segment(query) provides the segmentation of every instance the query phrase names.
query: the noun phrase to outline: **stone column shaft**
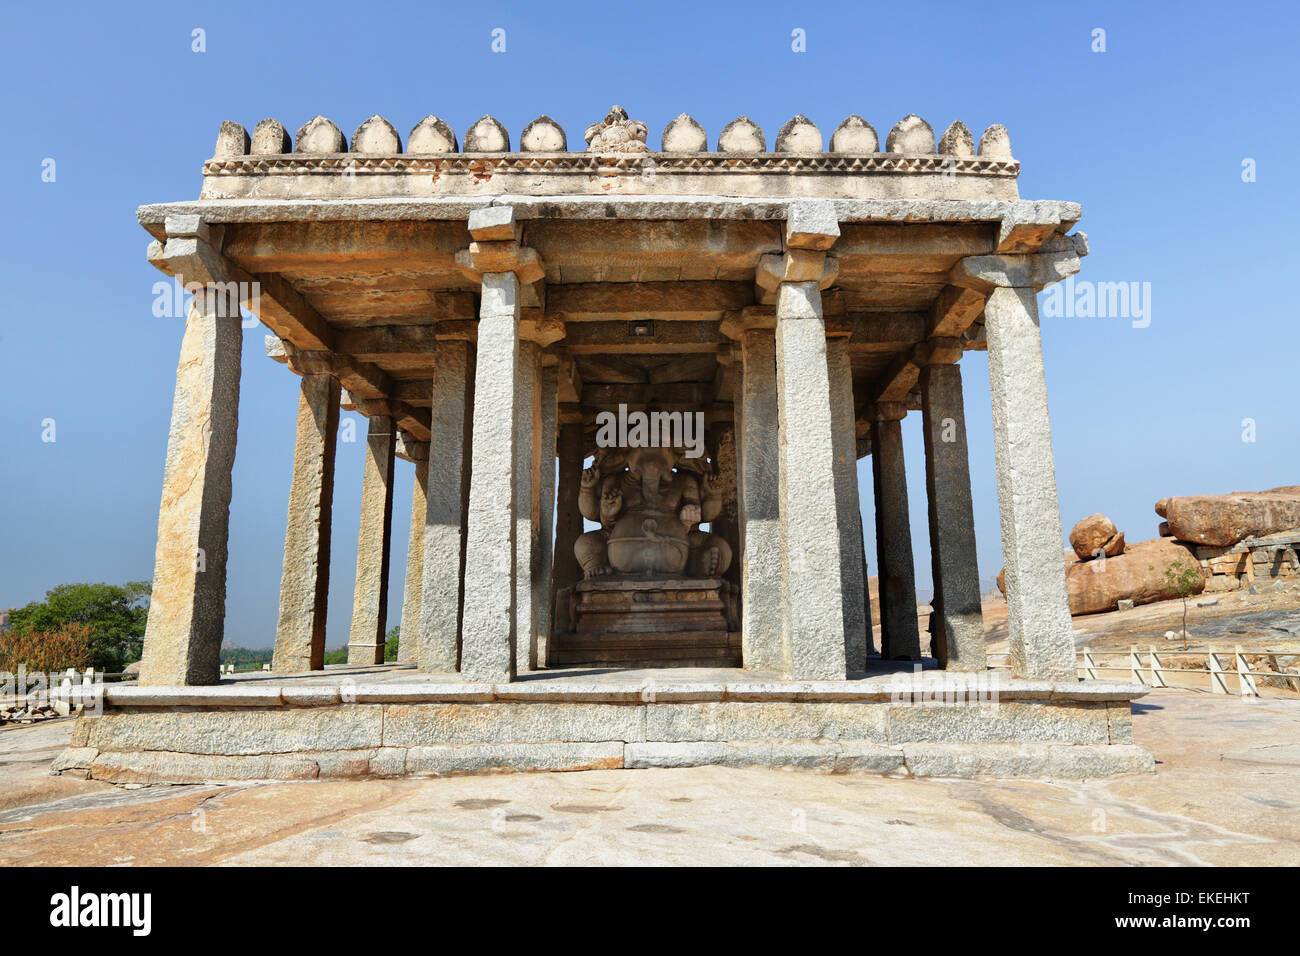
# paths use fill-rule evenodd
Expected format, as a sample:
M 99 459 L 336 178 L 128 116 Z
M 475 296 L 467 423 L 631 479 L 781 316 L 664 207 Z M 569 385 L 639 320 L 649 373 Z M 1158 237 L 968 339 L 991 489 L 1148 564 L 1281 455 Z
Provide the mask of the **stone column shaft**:
M 820 292 L 816 281 L 781 282 L 776 303 L 776 362 L 779 421 L 779 456 L 783 642 L 788 651 L 788 672 L 793 679 L 843 679 L 846 675 L 845 637 L 841 582 L 841 545 L 835 477 L 831 399 Z
M 520 342 L 515 393 L 515 431 L 514 460 L 515 484 L 515 627 L 517 646 L 517 667 L 520 671 L 537 667 L 537 648 L 536 635 L 537 613 L 534 601 L 534 577 L 539 565 L 540 550 L 541 392 L 541 349 L 533 341 Z
M 363 484 L 353 609 L 349 640 L 348 663 L 362 665 L 383 663 L 387 620 L 387 594 L 390 562 L 394 464 L 396 439 L 394 421 L 390 415 L 376 414 L 369 418 Z
M 1009 647 L 1013 672 L 1018 677 L 1059 680 L 1073 679 L 1076 673 L 1072 624 L 1069 610 L 1061 527 L 1035 289 L 1000 287 L 993 290 L 985 305 L 999 503 L 1007 586 Z
M 325 646 L 329 580 L 334 473 L 339 415 L 340 385 L 330 373 L 306 374 L 301 379 L 296 431 L 295 455 L 289 501 L 278 618 L 273 657 L 273 670 L 284 673 L 322 669 Z
M 961 376 L 958 364 L 923 365 L 920 374 L 926 465 L 926 478 L 934 592 L 933 652 L 941 666 L 949 670 L 984 671 L 987 665 L 982 616 Z
M 427 506 L 428 460 L 414 462 L 414 476 L 403 603 L 398 654 L 398 662 L 413 663 L 419 660 L 421 607 L 423 591 L 423 571 Z
M 849 672 L 864 670 L 871 645 L 869 611 L 867 605 L 861 511 L 858 492 L 856 422 L 851 364 L 844 337 L 827 339 L 827 364 L 831 402 L 835 494 L 838 527 L 840 531 L 840 566 L 846 665 Z
M 443 340 L 436 344 L 432 382 L 432 400 L 424 533 L 423 592 L 421 598 L 418 668 L 428 672 L 455 672 L 459 666 L 465 554 L 465 527 L 467 518 L 472 434 L 474 356 L 469 342 L 458 340 Z
M 717 438 L 716 459 L 723 500 L 720 513 L 711 523 L 712 532 L 724 538 L 732 548 L 733 555 L 742 555 L 739 525 L 737 428 L 735 423 L 718 422 L 713 425 Z M 724 577 L 737 587 L 741 586 L 741 560 L 734 559 Z
M 908 501 L 900 420 L 876 421 L 872 429 L 872 457 L 877 523 L 878 576 L 882 633 L 881 656 L 887 660 L 919 660 L 921 655 Z
M 520 285 L 515 273 L 484 273 L 482 283 L 473 420 L 473 444 L 466 554 L 464 616 L 462 631 L 461 675 L 469 681 L 511 681 L 516 676 L 515 579 L 516 441 L 519 404 L 516 397 L 520 359 L 519 337 Z
M 551 591 L 553 635 L 568 631 L 567 609 L 557 596 L 559 592 L 570 588 L 582 578 L 582 572 L 574 551 L 575 542 L 583 532 L 584 524 L 578 505 L 578 498 L 583 461 L 583 426 L 578 422 L 558 426 L 557 453 L 558 470 L 554 552 Z
M 160 507 L 152 594 L 139 681 L 143 685 L 199 685 L 219 683 L 219 653 L 223 636 L 231 474 L 235 455 L 240 381 L 242 328 L 238 304 L 220 288 L 208 286 L 197 292 L 192 299 L 181 344 Z
M 742 356 L 740 471 L 739 507 L 742 551 L 742 662 L 745 669 L 781 673 L 788 667 L 781 630 L 781 571 L 780 487 L 778 445 L 778 414 L 774 332 L 768 329 L 749 329 L 743 333 Z
M 539 497 L 540 501 L 539 526 L 539 545 L 533 579 L 533 602 L 535 614 L 534 645 L 530 654 L 530 667 L 544 666 L 547 658 L 547 646 L 551 629 L 551 583 L 554 560 L 553 536 L 555 527 L 557 407 L 558 372 L 555 366 L 542 368 L 541 379 L 541 405 Z

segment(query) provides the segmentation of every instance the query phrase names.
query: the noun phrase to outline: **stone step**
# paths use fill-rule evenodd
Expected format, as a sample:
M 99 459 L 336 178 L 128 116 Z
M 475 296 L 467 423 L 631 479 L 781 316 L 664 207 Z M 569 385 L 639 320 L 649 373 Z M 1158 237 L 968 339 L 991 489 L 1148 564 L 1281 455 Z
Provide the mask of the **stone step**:
M 549 657 L 550 666 L 613 664 L 621 666 L 740 666 L 740 632 L 714 631 L 682 631 L 651 633 L 594 633 L 564 634 L 553 637 Z

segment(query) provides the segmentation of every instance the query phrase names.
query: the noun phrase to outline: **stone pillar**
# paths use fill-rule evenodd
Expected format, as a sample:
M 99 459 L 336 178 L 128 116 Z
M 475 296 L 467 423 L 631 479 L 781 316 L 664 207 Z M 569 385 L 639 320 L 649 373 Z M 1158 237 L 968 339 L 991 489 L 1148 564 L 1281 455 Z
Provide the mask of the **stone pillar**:
M 934 592 L 933 653 L 942 668 L 960 671 L 983 671 L 988 666 L 982 617 L 964 409 L 960 369 L 955 360 L 950 364 L 926 364 L 921 367 L 920 378 L 926 463 L 926 478 Z M 958 358 L 961 344 L 955 341 L 953 351 Z
M 272 669 L 282 673 L 323 669 L 329 582 L 333 487 L 340 398 L 340 383 L 327 371 L 303 374 L 297 418 L 295 453 L 289 501 L 280 596 Z M 298 363 L 306 362 L 308 353 L 299 353 Z
M 820 292 L 816 281 L 782 281 L 776 304 L 776 362 L 779 421 L 779 456 L 783 642 L 788 650 L 789 674 L 793 679 L 843 679 L 846 674 L 844 615 L 842 604 L 840 533 L 835 478 L 831 399 Z
M 737 425 L 733 422 L 716 422 L 713 426 L 716 436 L 716 461 L 718 473 L 717 480 L 721 487 L 722 501 L 721 510 L 711 523 L 712 532 L 724 538 L 732 548 L 733 555 L 742 555 L 739 521 Z M 734 559 L 724 577 L 738 589 L 741 585 L 741 560 Z
M 574 550 L 575 542 L 583 532 L 584 524 L 578 505 L 578 497 L 583 466 L 583 426 L 579 423 L 567 423 L 558 427 L 557 453 L 558 469 L 553 565 L 551 587 L 552 617 L 552 634 L 567 633 L 569 623 L 563 605 L 557 598 L 558 592 L 570 588 L 583 578 Z
M 882 403 L 877 406 L 877 418 L 872 427 L 872 458 L 877 524 L 878 576 L 882 633 L 881 658 L 887 660 L 917 660 L 921 659 L 913 558 L 901 426 L 901 419 L 905 413 L 901 403 Z
M 558 373 L 555 365 L 541 369 L 541 400 L 539 498 L 539 544 L 533 578 L 533 601 L 536 618 L 534 628 L 535 640 L 530 656 L 530 668 L 544 667 L 547 657 L 547 646 L 551 629 L 551 584 L 554 559 L 553 538 L 555 525 L 557 404 Z
M 742 662 L 745 669 L 784 673 L 787 665 L 782 636 L 781 607 L 781 566 L 780 487 L 778 453 L 778 417 L 774 334 L 771 329 L 746 329 L 742 339 L 742 361 L 739 513 L 741 526 L 742 560 Z
M 356 665 L 380 664 L 384 661 L 393 495 L 393 475 L 395 456 L 395 426 L 391 414 L 370 414 L 364 470 L 353 609 L 348 650 L 348 663 Z
M 202 685 L 219 683 L 219 653 L 224 629 L 226 572 L 231 475 L 235 453 L 241 366 L 242 327 L 238 304 L 221 287 L 205 286 L 193 295 L 181 345 L 161 498 L 152 593 L 139 680 L 142 685 Z
M 404 663 L 417 663 L 419 658 L 424 555 L 426 533 L 428 463 L 427 459 L 414 461 L 414 475 L 403 603 L 398 653 L 398 661 Z
M 423 592 L 421 598 L 418 665 L 425 672 L 455 672 L 459 664 L 465 554 L 465 526 L 467 518 L 473 401 L 474 356 L 469 341 L 445 340 L 436 343 L 434 363 L 424 534 Z
M 984 307 L 994 428 L 994 446 L 1007 588 L 1009 648 L 1013 672 L 1018 677 L 1072 681 L 1076 674 L 1073 631 L 1068 602 L 1063 546 L 1035 289 L 1031 287 L 1001 287 L 993 289 Z
M 465 572 L 464 614 L 460 668 L 463 679 L 479 681 L 511 681 L 516 675 L 515 582 L 516 435 L 519 403 L 516 396 L 519 362 L 520 283 L 514 272 L 483 274 L 478 340 L 473 419 L 473 442 Z
M 541 348 L 531 341 L 520 342 L 515 392 L 515 430 L 514 459 L 515 486 L 514 509 L 515 531 L 515 628 L 517 644 L 517 666 L 519 670 L 535 669 L 537 665 L 537 648 L 536 635 L 537 615 L 534 600 L 534 575 L 539 563 L 540 538 L 541 402 Z
M 840 531 L 840 568 L 847 671 L 864 671 L 871 643 L 865 578 L 864 549 L 857 475 L 857 457 L 856 418 L 851 365 L 845 337 L 827 338 L 827 364 L 831 401 L 834 486 L 838 527 Z

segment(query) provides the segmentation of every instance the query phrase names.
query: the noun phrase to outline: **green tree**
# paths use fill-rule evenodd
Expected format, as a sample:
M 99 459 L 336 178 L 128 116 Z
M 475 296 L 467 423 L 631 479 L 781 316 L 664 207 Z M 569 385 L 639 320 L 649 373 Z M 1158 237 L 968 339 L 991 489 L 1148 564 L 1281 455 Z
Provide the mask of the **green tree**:
M 1195 592 L 1197 587 L 1203 581 L 1198 568 L 1184 565 L 1182 561 L 1175 561 L 1164 569 L 1163 576 L 1168 584 L 1182 600 L 1183 614 L 1182 626 L 1183 650 L 1187 650 L 1187 598 Z
M 60 585 L 46 592 L 46 599 L 15 610 L 10 615 L 11 628 L 21 634 L 56 631 L 68 624 L 79 624 L 90 628 L 89 646 L 92 666 L 99 670 L 117 672 L 140 658 L 148 613 L 150 586 L 149 582 L 129 582 L 123 586 L 85 583 Z
M 384 662 L 396 662 L 398 658 L 398 653 L 400 634 L 400 624 L 390 629 L 386 634 Z

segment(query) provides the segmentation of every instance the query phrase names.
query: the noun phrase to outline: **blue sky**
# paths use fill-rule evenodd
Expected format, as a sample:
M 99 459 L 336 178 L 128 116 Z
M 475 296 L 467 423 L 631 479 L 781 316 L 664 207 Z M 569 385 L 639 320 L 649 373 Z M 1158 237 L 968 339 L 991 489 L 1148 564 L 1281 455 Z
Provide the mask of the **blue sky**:
M 743 112 L 773 135 L 795 113 L 805 113 L 828 135 L 847 114 L 862 114 L 883 136 L 898 118 L 915 111 L 940 131 L 957 118 L 978 134 L 993 122 L 1009 128 L 1024 198 L 1081 201 L 1092 250 L 1079 279 L 1152 283 L 1151 325 L 1136 329 L 1128 319 L 1044 319 L 1044 343 L 1063 523 L 1103 510 L 1135 541 L 1155 536 L 1158 497 L 1300 483 L 1293 219 L 1297 211 L 1297 12 L 1288 4 L 844 3 L 356 4 L 323 0 L 310 4 L 11 5 L 0 27 L 8 138 L 0 158 L 7 224 L 0 237 L 6 296 L 0 339 L 0 608 L 25 604 L 61 582 L 149 578 L 181 322 L 152 316 L 154 271 L 134 211 L 139 204 L 195 198 L 220 122 L 279 118 L 291 131 L 321 112 L 347 133 L 376 111 L 405 132 L 431 111 L 462 133 L 484 112 L 500 118 L 516 143 L 524 124 L 544 112 L 565 126 L 571 144 L 616 101 L 650 126 L 652 146 L 671 117 L 689 111 L 711 134 Z M 231 523 L 227 640 L 245 646 L 270 646 L 275 625 L 298 379 L 264 357 L 261 329 L 247 330 Z M 985 356 L 970 352 L 963 361 L 980 572 L 987 583 L 1001 566 Z M 362 444 L 339 444 L 329 645 L 347 641 L 359 511 Z M 904 421 L 918 581 L 929 583 L 920 413 Z M 389 620 L 399 620 L 412 466 L 399 462 Z M 495 28 L 506 30 L 506 53 L 490 51 Z M 806 31 L 806 53 L 791 51 L 792 30 Z M 206 31 L 206 53 L 191 51 L 193 29 Z M 1255 160 L 1258 181 L 1242 182 L 1243 159 Z M 1106 52 L 1092 52 L 1094 29 L 1105 29 Z M 44 419 L 55 419 L 55 442 L 42 441 Z M 45 159 L 55 160 L 55 182 L 41 181 Z M 1242 441 L 1244 419 L 1255 421 L 1255 442 Z M 869 469 L 863 471 L 863 501 L 870 508 Z

